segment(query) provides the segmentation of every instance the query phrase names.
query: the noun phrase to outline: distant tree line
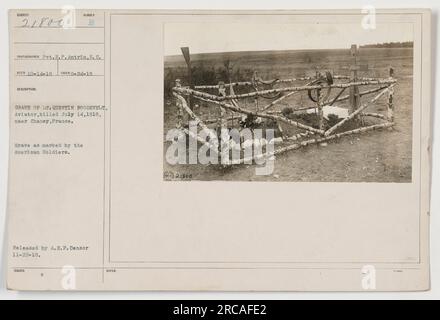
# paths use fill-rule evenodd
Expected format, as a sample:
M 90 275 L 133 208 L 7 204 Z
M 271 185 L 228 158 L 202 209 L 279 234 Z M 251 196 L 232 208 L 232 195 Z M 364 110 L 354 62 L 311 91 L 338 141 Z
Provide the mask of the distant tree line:
M 411 48 L 413 47 L 413 43 L 412 41 L 408 41 L 406 42 L 390 42 L 374 44 L 361 45 L 360 48 Z

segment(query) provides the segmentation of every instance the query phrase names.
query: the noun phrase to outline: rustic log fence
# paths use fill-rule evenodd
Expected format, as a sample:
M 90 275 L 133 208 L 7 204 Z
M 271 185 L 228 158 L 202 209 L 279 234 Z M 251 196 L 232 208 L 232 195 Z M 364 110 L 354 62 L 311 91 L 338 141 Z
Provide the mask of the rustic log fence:
M 351 52 L 354 57 L 354 65 L 350 66 L 350 75 L 334 75 L 329 72 L 322 73 L 317 70 L 315 76 L 284 79 L 263 80 L 254 74 L 252 81 L 234 82 L 229 78 L 228 83 L 222 82 L 210 85 L 195 85 L 191 83 L 184 86 L 178 78 L 172 90 L 175 98 L 178 111 L 177 116 L 177 127 L 181 128 L 188 134 L 183 116 L 186 112 L 188 119 L 192 119 L 202 130 L 209 130 L 209 126 L 213 125 L 217 130 L 227 127 L 229 122 L 231 127 L 238 127 L 240 119 L 248 117 L 255 119 L 264 119 L 273 121 L 280 134 L 283 146 L 274 151 L 271 156 L 312 144 L 321 143 L 345 136 L 394 126 L 394 88 L 397 82 L 394 76 L 394 70 L 389 68 L 389 78 L 370 78 L 358 76 L 358 71 L 363 69 L 356 65 L 358 51 L 357 46 L 351 46 Z M 279 110 L 273 110 L 290 97 L 304 94 L 307 93 L 312 103 L 308 106 L 301 105 L 291 108 L 291 114 L 314 113 L 318 120 L 316 124 L 305 123 L 299 119 L 292 119 Z M 347 110 L 348 114 L 329 127 L 325 128 L 324 110 L 339 102 L 348 102 Z M 218 117 L 205 119 L 198 115 L 195 106 L 199 108 L 206 107 L 218 109 Z M 377 112 L 367 112 L 368 108 L 375 104 L 387 93 L 386 110 L 384 114 Z M 220 144 L 204 141 L 199 135 L 193 138 L 209 147 L 209 149 L 218 154 Z M 301 132 L 286 136 L 281 124 L 294 127 Z M 182 49 L 189 69 L 191 68 L 189 49 Z M 365 118 L 373 119 L 379 123 L 364 125 Z M 357 127 L 344 130 L 346 124 L 354 121 Z M 252 160 L 244 157 L 231 163 L 243 163 Z M 362 103 L 363 98 L 374 93 L 379 93 L 369 100 Z M 258 89 L 259 84 L 273 87 L 269 89 Z M 273 100 L 260 105 L 260 100 L 268 100 Z M 255 155 L 253 160 L 260 158 L 265 155 Z M 347 88 L 350 94 L 342 95 Z M 241 88 L 239 93 L 234 92 L 236 88 Z M 312 135 L 314 139 L 304 140 Z M 250 91 L 242 93 L 243 89 Z M 367 88 L 361 91 L 362 86 Z M 330 95 L 336 91 L 335 96 Z M 213 94 L 214 89 L 218 94 Z M 248 107 L 253 104 L 253 108 Z

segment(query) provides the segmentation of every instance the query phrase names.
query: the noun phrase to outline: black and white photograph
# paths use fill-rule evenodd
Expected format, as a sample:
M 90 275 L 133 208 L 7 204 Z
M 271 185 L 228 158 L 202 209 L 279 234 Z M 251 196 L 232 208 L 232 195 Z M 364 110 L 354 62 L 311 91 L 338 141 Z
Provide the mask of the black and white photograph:
M 165 24 L 164 30 L 164 180 L 207 180 L 321 182 L 411 182 L 412 174 L 413 55 L 413 25 L 403 23 L 386 23 L 370 25 L 366 23 L 340 24 L 252 24 L 184 23 Z

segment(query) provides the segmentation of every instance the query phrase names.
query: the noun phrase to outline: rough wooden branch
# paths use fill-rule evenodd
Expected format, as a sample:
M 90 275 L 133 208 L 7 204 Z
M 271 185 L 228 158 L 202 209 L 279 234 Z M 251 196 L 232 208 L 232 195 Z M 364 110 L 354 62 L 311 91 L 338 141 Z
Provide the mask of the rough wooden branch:
M 316 106 L 304 106 L 300 107 L 290 107 L 292 108 L 292 112 L 300 112 L 311 109 L 316 109 Z M 264 113 L 271 114 L 281 114 L 284 112 L 281 110 L 269 110 Z
M 379 118 L 385 120 L 387 120 L 387 117 L 385 115 L 378 113 L 362 113 L 359 115 L 363 116 L 372 117 Z
M 276 83 L 287 83 L 299 81 L 303 81 L 315 79 L 315 77 L 298 77 L 298 78 L 276 79 L 270 80 L 266 80 L 267 82 Z M 253 83 L 250 81 L 244 81 L 240 82 L 233 82 L 227 85 L 238 86 L 253 86 Z M 219 85 L 196 85 L 198 86 L 194 86 L 194 89 L 218 89 Z M 341 75 L 333 75 L 333 79 L 346 80 L 350 78 L 349 76 Z M 361 81 L 373 81 L 380 80 L 382 79 L 362 77 L 358 78 Z
M 281 116 L 268 114 L 265 113 L 255 112 L 239 107 L 228 104 L 224 102 L 211 100 L 200 97 L 197 97 L 199 100 L 215 104 L 230 110 L 244 114 L 251 115 L 258 117 L 266 118 L 271 119 L 276 121 L 280 121 L 294 126 L 303 129 L 316 133 L 323 134 L 325 131 L 318 129 L 312 127 L 290 119 Z
M 309 145 L 316 144 L 336 139 L 341 137 L 355 134 L 374 130 L 391 127 L 395 124 L 391 122 L 381 124 L 373 125 L 335 134 L 330 136 L 312 139 L 307 140 L 299 143 L 295 143 L 278 149 L 271 153 L 267 154 L 263 153 L 255 156 L 233 161 L 232 164 L 239 164 L 248 163 L 252 161 L 266 157 L 270 158 L 270 157 L 278 155 L 285 152 L 298 149 Z
M 388 87 L 389 86 L 380 86 L 380 87 L 364 91 L 360 92 L 359 95 L 360 96 L 366 95 L 377 92 L 384 89 Z M 335 100 L 331 102 L 333 105 L 333 103 L 342 101 L 347 100 L 349 99 L 350 95 L 347 95 L 340 97 Z M 331 103 L 329 102 L 331 101 L 327 101 L 326 104 Z
M 300 91 L 293 91 L 273 101 L 261 109 L 262 113 L 263 112 L 267 110 L 278 103 L 287 98 L 293 95 L 300 93 Z M 311 82 L 306 83 L 306 85 L 310 85 L 315 81 L 311 81 Z M 343 90 L 345 90 L 344 88 Z
M 219 121 L 218 118 L 214 118 L 210 119 L 205 119 L 204 122 L 205 124 L 209 124 L 216 123 Z M 227 121 L 240 120 L 239 116 L 235 115 L 235 116 L 233 115 L 225 118 Z
M 388 121 L 394 121 L 394 102 L 393 104 L 394 91 L 391 87 L 388 93 L 387 113 L 387 117 Z M 391 73 L 393 72 L 391 67 L 390 72 Z
M 397 81 L 394 79 L 383 79 L 379 80 L 374 80 L 360 81 L 347 83 L 343 83 L 328 85 L 307 85 L 290 87 L 280 88 L 265 90 L 243 94 L 236 94 L 223 97 L 218 96 L 202 92 L 184 87 L 174 87 L 173 91 L 178 93 L 200 97 L 212 100 L 222 101 L 225 100 L 245 98 L 253 97 L 257 97 L 270 94 L 282 92 L 303 91 L 320 89 L 335 88 L 345 88 L 354 86 L 387 84 L 390 85 L 395 83 Z
M 397 81 L 393 79 L 387 79 L 385 80 L 365 81 L 361 81 L 346 83 L 335 84 L 329 85 L 323 84 L 325 85 L 309 85 L 290 87 L 281 88 L 265 90 L 243 94 L 230 95 L 225 97 L 219 97 L 215 100 L 236 99 L 253 97 L 271 94 L 281 92 L 304 91 L 320 89 L 337 88 L 344 88 L 356 86 L 369 85 L 393 84 Z
M 355 117 L 365 109 L 369 106 L 377 101 L 383 95 L 390 90 L 391 90 L 394 85 L 390 85 L 392 86 L 386 88 L 382 91 L 370 101 L 362 105 L 348 116 L 348 117 L 339 122 L 325 132 L 325 136 L 328 136 L 333 132 L 339 128 L 348 121 L 354 118 Z
M 188 95 L 191 95 L 196 97 L 200 97 L 213 100 L 221 100 L 222 98 L 216 95 L 211 94 L 195 90 L 185 87 L 175 87 L 171 90 L 173 90 L 173 93 Z
M 331 102 L 330 100 L 325 101 L 324 104 L 327 104 L 331 106 L 337 101 L 338 101 L 339 98 L 342 94 L 347 88 L 342 88 L 338 94 L 333 98 L 332 98 Z
M 203 122 L 188 106 L 185 99 L 181 96 L 177 94 L 174 93 L 175 97 L 180 101 L 182 107 L 190 116 L 190 117 L 194 119 L 197 125 L 198 125 L 204 130 L 208 133 L 212 132 L 211 131 Z
M 300 81 L 310 80 L 313 78 L 311 77 L 302 77 L 298 78 L 280 79 L 266 80 L 268 81 L 275 84 L 276 83 L 287 83 L 291 82 Z M 255 84 L 251 81 L 244 81 L 242 82 L 235 82 L 228 84 L 231 86 L 252 86 Z M 201 85 L 193 87 L 196 89 L 217 89 L 219 85 Z
M 313 134 L 315 133 L 311 132 L 306 131 L 308 132 L 303 132 L 296 134 L 293 135 L 286 138 L 287 140 L 291 140 L 295 141 L 311 135 L 315 135 Z
M 277 127 L 280 134 L 282 140 L 286 139 L 285 138 L 285 135 L 282 127 L 279 122 L 276 122 Z
M 289 97 L 300 92 L 296 91 L 293 91 L 295 92 L 291 92 L 273 101 L 267 105 L 262 108 L 261 111 L 263 112 L 270 108 L 276 104 Z
M 319 123 L 319 129 L 322 130 L 323 130 L 324 126 L 323 110 L 323 106 L 322 102 L 323 98 L 322 99 L 320 90 L 317 90 L 317 104 Z

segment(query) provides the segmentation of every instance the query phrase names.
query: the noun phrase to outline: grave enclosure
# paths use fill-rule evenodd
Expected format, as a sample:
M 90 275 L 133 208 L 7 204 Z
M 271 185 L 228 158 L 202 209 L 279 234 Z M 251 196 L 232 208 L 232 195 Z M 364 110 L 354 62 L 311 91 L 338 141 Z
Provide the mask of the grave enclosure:
M 317 68 L 313 76 L 297 78 L 265 80 L 261 79 L 255 71 L 251 81 L 237 82 L 227 81 L 216 84 L 193 84 L 191 78 L 191 62 L 189 48 L 181 48 L 188 67 L 189 84 L 182 84 L 178 78 L 172 90 L 177 105 L 177 120 L 176 127 L 182 130 L 189 136 L 206 146 L 212 152 L 220 155 L 221 151 L 220 145 L 188 131 L 188 121 L 194 120 L 200 130 L 205 130 L 227 128 L 238 128 L 268 121 L 276 127 L 279 136 L 276 140 L 277 145 L 271 156 L 315 144 L 320 144 L 342 137 L 394 126 L 394 105 L 393 100 L 394 88 L 398 81 L 394 78 L 394 70 L 390 66 L 388 78 L 379 78 L 361 77 L 358 73 L 364 69 L 358 62 L 359 48 L 353 44 L 350 50 L 352 61 L 347 61 L 350 75 L 337 75 Z M 309 104 L 300 106 L 290 105 L 280 110 L 281 103 L 300 95 L 305 96 Z M 259 158 L 268 156 L 268 153 L 250 156 L 242 155 L 239 160 L 233 160 L 228 164 L 237 164 L 248 163 Z M 368 112 L 368 108 L 374 106 L 380 98 L 386 99 L 386 109 L 382 112 Z M 217 110 L 216 116 L 207 118 L 202 116 L 199 110 L 208 107 Z M 288 135 L 283 127 L 291 127 L 295 129 L 295 134 Z M 337 103 L 348 103 L 344 106 L 338 106 Z M 276 143 L 274 139 L 266 143 Z M 231 68 L 225 64 L 225 68 Z

